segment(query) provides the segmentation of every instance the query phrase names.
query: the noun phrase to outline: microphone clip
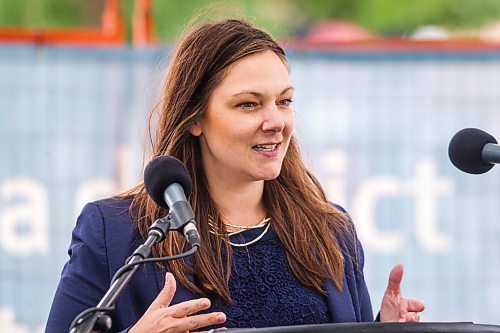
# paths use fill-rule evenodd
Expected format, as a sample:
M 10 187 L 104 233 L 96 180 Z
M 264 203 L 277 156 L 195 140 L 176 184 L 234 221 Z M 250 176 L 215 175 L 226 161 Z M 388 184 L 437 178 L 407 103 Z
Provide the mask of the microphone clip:
M 158 219 L 149 227 L 148 232 L 148 236 L 154 236 L 157 238 L 156 242 L 163 241 L 170 230 L 174 230 L 182 232 L 185 227 L 188 223 L 195 223 L 194 216 L 192 209 L 190 205 L 187 201 L 179 201 L 173 204 L 168 214 L 164 217 Z
M 152 236 L 156 238 L 156 243 L 163 241 L 165 239 L 166 235 L 171 228 L 171 218 L 172 220 L 170 213 L 166 216 L 158 219 L 149 227 L 148 232 L 148 236 L 152 238 Z
M 200 238 L 197 230 L 193 211 L 188 201 L 178 201 L 172 205 L 167 216 L 157 219 L 151 226 L 148 231 L 148 235 L 156 237 L 156 242 L 160 242 L 164 240 L 167 233 L 171 230 L 175 230 L 184 234 L 191 248 L 195 246 L 200 247 Z

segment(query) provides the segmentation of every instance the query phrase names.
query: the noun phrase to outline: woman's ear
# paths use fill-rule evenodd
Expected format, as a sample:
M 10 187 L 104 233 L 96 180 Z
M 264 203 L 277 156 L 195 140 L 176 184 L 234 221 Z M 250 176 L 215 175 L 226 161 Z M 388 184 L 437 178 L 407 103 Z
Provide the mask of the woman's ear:
M 196 122 L 189 126 L 189 131 L 192 135 L 197 137 L 201 135 L 202 133 L 202 129 L 199 122 Z

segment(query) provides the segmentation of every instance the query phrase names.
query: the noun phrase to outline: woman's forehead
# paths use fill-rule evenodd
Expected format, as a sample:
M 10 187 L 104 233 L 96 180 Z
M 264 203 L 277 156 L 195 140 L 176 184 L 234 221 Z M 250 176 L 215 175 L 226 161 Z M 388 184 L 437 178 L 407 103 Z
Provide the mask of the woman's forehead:
M 232 64 L 228 69 L 223 79 L 216 89 L 220 91 L 223 90 L 225 95 L 233 95 L 245 92 L 249 92 L 262 93 L 268 91 L 272 91 L 279 93 L 291 87 L 289 72 L 286 63 L 274 52 L 269 50 L 253 54 L 245 57 Z

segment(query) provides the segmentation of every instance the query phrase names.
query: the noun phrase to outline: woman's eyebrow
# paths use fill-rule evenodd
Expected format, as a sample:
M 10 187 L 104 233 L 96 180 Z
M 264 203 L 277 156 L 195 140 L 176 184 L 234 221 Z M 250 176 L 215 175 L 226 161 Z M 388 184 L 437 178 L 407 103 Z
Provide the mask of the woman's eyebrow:
M 246 95 L 248 94 L 253 95 L 257 97 L 259 97 L 263 96 L 263 94 L 255 91 L 244 90 L 244 91 L 239 92 L 232 95 L 232 97 L 235 97 L 241 95 Z
M 261 93 L 256 91 L 248 90 L 245 90 L 241 91 L 232 95 L 232 97 L 236 97 L 236 96 L 248 94 L 253 95 L 257 97 L 261 97 L 264 95 Z M 290 90 L 294 90 L 296 89 L 292 86 L 289 86 L 281 91 L 279 95 L 281 95 L 285 93 Z

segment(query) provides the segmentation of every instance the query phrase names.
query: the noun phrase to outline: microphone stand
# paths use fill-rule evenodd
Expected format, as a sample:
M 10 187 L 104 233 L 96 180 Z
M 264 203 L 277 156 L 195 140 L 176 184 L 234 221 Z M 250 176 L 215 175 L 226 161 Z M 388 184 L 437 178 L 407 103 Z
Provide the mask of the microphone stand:
M 98 304 L 96 308 L 88 309 L 79 314 L 78 318 L 70 330 L 70 333 L 82 333 L 97 332 L 101 330 L 108 331 L 111 327 L 113 320 L 104 312 L 113 309 L 115 300 L 123 290 L 139 267 L 138 264 L 127 269 L 118 276 L 113 279 L 111 286 Z M 170 228 L 172 218 L 169 213 L 166 217 L 156 220 L 149 229 L 147 240 L 135 250 L 131 256 L 126 260 L 126 267 L 138 261 L 149 257 L 153 245 L 158 242 L 162 241 Z

